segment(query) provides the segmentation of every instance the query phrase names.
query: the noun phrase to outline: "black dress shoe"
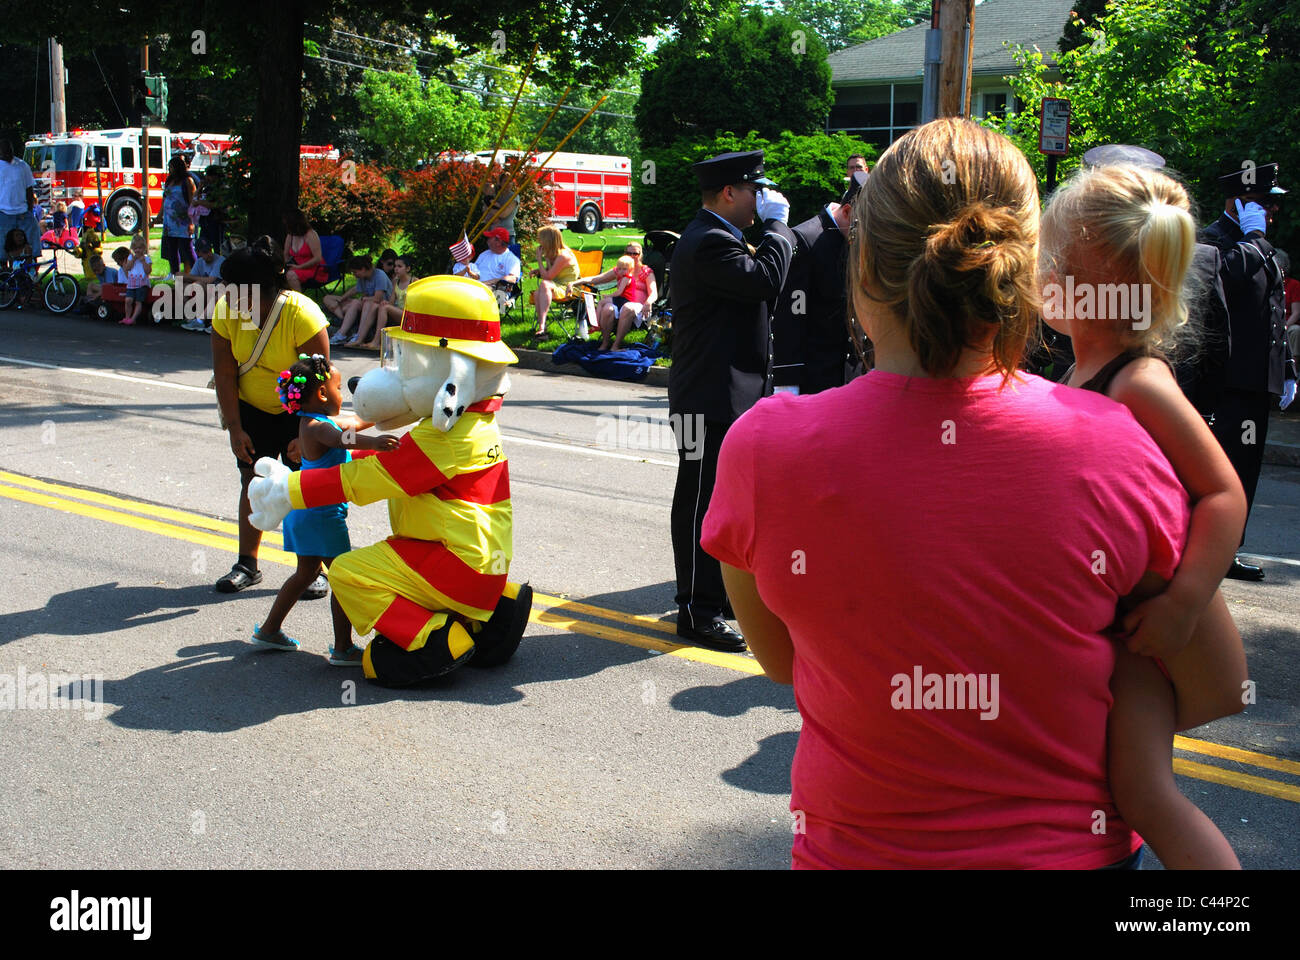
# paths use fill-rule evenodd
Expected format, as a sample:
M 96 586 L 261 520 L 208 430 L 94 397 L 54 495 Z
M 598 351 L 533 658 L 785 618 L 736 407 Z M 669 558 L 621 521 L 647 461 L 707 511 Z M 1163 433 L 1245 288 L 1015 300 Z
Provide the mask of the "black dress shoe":
M 742 635 L 723 620 L 714 620 L 701 629 L 692 628 L 679 624 L 677 631 L 679 637 L 705 647 L 724 652 L 745 652 L 747 647 Z
M 1238 557 L 1234 559 L 1233 563 L 1226 575 L 1230 579 L 1255 582 L 1265 580 L 1265 574 L 1262 567 L 1244 562 Z

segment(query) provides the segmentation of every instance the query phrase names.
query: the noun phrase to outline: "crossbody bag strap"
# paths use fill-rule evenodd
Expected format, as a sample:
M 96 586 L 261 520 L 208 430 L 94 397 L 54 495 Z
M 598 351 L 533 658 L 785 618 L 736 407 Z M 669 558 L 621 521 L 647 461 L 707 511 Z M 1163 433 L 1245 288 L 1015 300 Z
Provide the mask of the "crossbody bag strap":
M 264 324 L 258 339 L 248 360 L 239 366 L 237 373 L 237 378 L 246 374 L 254 367 L 267 346 L 271 334 L 276 326 L 285 297 L 284 292 L 278 294 L 270 316 Z

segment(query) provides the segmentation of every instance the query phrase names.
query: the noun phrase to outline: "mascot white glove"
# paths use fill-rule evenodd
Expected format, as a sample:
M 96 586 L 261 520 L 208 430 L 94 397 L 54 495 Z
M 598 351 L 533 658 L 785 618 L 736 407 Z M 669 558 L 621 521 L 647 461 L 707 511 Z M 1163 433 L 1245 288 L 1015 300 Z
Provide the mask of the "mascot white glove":
M 1265 233 L 1267 225 L 1267 216 L 1263 207 L 1255 202 L 1248 202 L 1243 206 L 1241 200 L 1235 200 L 1238 217 L 1238 221 L 1243 234 L 1248 234 L 1254 231 Z
M 250 481 L 248 495 L 251 508 L 250 522 L 258 529 L 268 531 L 276 529 L 293 508 L 289 493 L 289 478 L 292 471 L 278 460 L 263 457 L 256 462 L 254 470 L 257 476 Z
M 1286 410 L 1295 399 L 1297 392 L 1297 381 L 1293 379 L 1288 379 L 1284 381 L 1284 389 L 1281 397 L 1280 406 L 1280 410 Z
M 790 205 L 786 198 L 779 192 L 768 188 L 763 188 L 758 192 L 756 202 L 756 211 L 760 221 L 774 219 L 784 223 L 788 222 L 790 210 Z

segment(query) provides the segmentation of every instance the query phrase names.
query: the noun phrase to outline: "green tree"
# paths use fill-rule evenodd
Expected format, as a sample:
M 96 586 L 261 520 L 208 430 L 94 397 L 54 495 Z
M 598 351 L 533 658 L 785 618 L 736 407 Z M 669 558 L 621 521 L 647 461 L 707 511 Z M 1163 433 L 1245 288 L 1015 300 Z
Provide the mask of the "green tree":
M 368 119 L 359 131 L 384 162 L 402 168 L 413 168 L 416 162 L 449 150 L 459 151 L 476 149 L 488 137 L 491 117 L 469 93 L 453 90 L 435 79 L 424 82 L 413 72 L 366 73 L 362 81 L 359 96 L 360 103 Z
M 1255 27 L 1212 16 L 1218 6 L 1210 0 L 1128 0 L 1121 6 L 1110 6 L 1103 18 L 1083 28 L 1084 43 L 1059 55 L 1061 81 L 1048 81 L 1041 51 L 1018 50 L 1022 71 L 1010 80 L 1014 91 L 1027 107 L 1024 114 L 986 121 L 1013 137 L 1043 177 L 1046 159 L 1038 152 L 1038 107 L 1043 97 L 1068 97 L 1072 106 L 1071 154 L 1061 162 L 1059 173 L 1062 178 L 1077 166 L 1082 153 L 1093 146 L 1113 142 L 1140 144 L 1158 152 L 1196 187 L 1203 204 L 1214 205 L 1213 179 L 1225 157 L 1241 152 L 1234 141 L 1241 111 L 1251 103 L 1266 47 Z
M 779 12 L 791 16 L 816 32 L 831 52 L 876 38 L 929 19 L 931 14 L 931 0 L 863 0 L 849 3 L 842 0 L 753 0 L 747 6 L 765 11 Z
M 752 130 L 770 140 L 785 131 L 806 135 L 822 128 L 833 101 L 825 44 L 799 21 L 789 16 L 750 10 L 717 23 L 710 36 L 682 35 L 661 45 L 656 52 L 656 64 L 642 75 L 642 94 L 636 106 L 636 123 L 643 148 L 666 146 L 681 137 L 711 137 L 720 132 L 741 133 Z

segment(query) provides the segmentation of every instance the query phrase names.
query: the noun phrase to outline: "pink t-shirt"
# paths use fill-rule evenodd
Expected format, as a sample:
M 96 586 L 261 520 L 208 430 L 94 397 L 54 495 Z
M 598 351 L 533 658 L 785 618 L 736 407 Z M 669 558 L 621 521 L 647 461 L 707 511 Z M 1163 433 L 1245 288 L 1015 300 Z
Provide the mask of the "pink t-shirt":
M 803 724 L 791 774 L 795 828 L 795 867 L 1099 867 L 1120 861 L 1141 843 L 1119 817 L 1107 787 L 1106 726 L 1115 649 L 1102 632 L 1147 569 L 1171 578 L 1180 557 L 1188 522 L 1187 495 L 1164 456 L 1126 408 L 1102 396 L 1026 375 L 1002 390 L 1000 376 L 955 380 L 912 378 L 874 371 L 844 387 L 809 396 L 779 395 L 762 401 L 731 428 L 723 444 L 701 544 L 719 560 L 753 574 L 764 602 L 789 628 L 794 650 L 793 688 Z
M 629 281 L 621 296 L 630 303 L 645 303 L 648 295 L 650 277 L 654 276 L 651 268 L 643 265 L 638 271 L 635 267 L 630 275 Z

